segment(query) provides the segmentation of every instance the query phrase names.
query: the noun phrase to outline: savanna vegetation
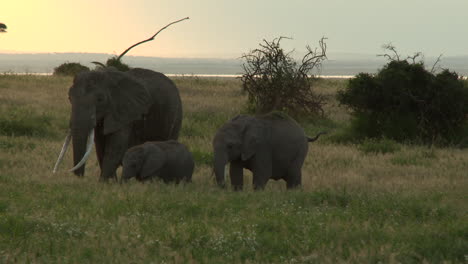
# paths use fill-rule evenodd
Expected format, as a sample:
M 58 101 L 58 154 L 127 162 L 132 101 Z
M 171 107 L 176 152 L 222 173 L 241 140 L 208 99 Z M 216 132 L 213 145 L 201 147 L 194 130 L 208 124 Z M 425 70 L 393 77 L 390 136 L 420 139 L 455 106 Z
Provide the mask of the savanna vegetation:
M 435 63 L 431 70 L 427 69 L 423 60 L 416 60 L 420 53 L 402 60 L 393 46 L 389 45 L 387 48 L 394 52 L 393 56 L 386 54 L 390 61 L 374 75 L 366 73 L 361 73 L 351 80 L 345 89 L 338 92 L 338 101 L 352 110 L 352 119 L 348 134 L 353 134 L 356 140 L 364 138 L 387 138 L 406 143 L 450 145 L 465 145 L 468 132 L 467 126 L 468 104 L 468 87 L 458 74 L 447 69 L 438 72 L 434 72 Z
M 53 75 L 62 76 L 74 76 L 79 73 L 85 71 L 90 71 L 89 67 L 83 65 L 79 63 L 73 62 L 67 62 L 57 66 L 59 67 L 54 68 Z
M 292 55 L 293 51 L 287 51 L 282 48 L 280 44 L 284 37 L 279 37 L 271 41 L 265 40 L 259 44 L 259 48 L 253 50 L 242 56 L 243 62 L 242 66 L 244 74 L 240 77 L 243 91 L 247 94 L 247 110 L 252 113 L 263 114 L 273 111 L 283 111 L 294 117 L 324 115 L 323 105 L 326 101 L 324 97 L 315 92 L 313 79 L 316 72 L 321 69 L 321 64 L 326 58 L 326 38 L 322 38 L 319 42 L 320 48 L 313 49 L 309 46 L 306 46 L 306 53 L 299 62 Z
M 336 94 L 346 86 L 347 80 L 317 80 L 313 89 L 329 100 L 323 107 L 326 118 L 300 121 L 309 135 L 326 129 L 330 134 L 311 144 L 303 170 L 303 185 L 300 190 L 286 191 L 285 183 L 270 181 L 265 191 L 251 191 L 251 174 L 247 173 L 245 192 L 235 192 L 217 189 L 211 169 L 211 140 L 218 127 L 230 118 L 245 110 L 246 98 L 239 80 L 189 77 L 173 78 L 181 91 L 184 109 L 184 117 L 180 140 L 190 148 L 197 160 L 192 184 L 175 186 L 157 182 L 145 184 L 134 182 L 122 185 L 115 183 L 98 183 L 99 170 L 94 155 L 87 165 L 87 174 L 81 179 L 66 171 L 72 166 L 70 152 L 56 174 L 52 174 L 52 169 L 66 134 L 70 109 L 67 94 L 72 79 L 68 77 L 48 76 L 20 76 L 0 75 L 0 262 L 9 263 L 343 263 L 465 263 L 468 255 L 468 154 L 467 149 L 399 144 L 390 139 L 367 139 L 359 142 L 338 140 L 352 120 L 347 110 L 336 101 Z

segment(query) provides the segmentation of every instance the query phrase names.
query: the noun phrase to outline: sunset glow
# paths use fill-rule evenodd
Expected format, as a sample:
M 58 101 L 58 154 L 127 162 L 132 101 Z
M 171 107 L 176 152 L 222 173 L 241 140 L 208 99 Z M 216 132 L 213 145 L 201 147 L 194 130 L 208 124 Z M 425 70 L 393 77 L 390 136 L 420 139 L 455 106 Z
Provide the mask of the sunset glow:
M 75 1 L 63 0 L 16 0 L 1 2 L 0 7 L 0 21 L 8 25 L 8 32 L 0 35 L 0 52 L 79 52 L 119 54 L 129 46 L 149 37 L 166 24 L 187 16 L 191 19 L 166 30 L 153 41 L 134 49 L 129 55 L 137 55 L 167 57 L 224 57 L 235 58 L 255 47 L 261 40 L 284 36 L 294 38 L 284 45 L 300 50 L 308 44 L 314 47 L 322 36 L 329 37 L 329 51 L 333 52 L 379 54 L 382 44 L 393 43 L 405 54 L 421 51 L 430 56 L 467 54 L 468 35 L 459 32 L 468 27 L 465 11 L 468 7 L 468 0 L 426 1 L 375 1 L 371 0 L 349 1 L 324 1 L 320 2 L 295 0 L 289 1 L 244 0 L 232 1 L 203 0 L 199 1 L 165 0 L 158 1 L 142 0 L 105 0 L 99 1 L 89 0 Z
M 148 25 L 142 26 L 138 16 L 138 12 L 133 12 L 121 1 L 116 1 L 112 5 L 103 1 L 82 1 L 78 2 L 49 0 L 43 1 L 34 1 L 9 1 L 1 4 L 0 18 L 9 28 L 8 33 L 1 36 L 0 52 L 74 52 L 107 53 L 116 54 L 121 52 L 130 45 L 152 35 L 158 28 L 163 26 L 167 21 L 163 19 L 152 22 L 152 28 Z M 147 45 L 133 51 L 132 55 L 161 55 L 165 53 L 169 56 L 174 54 L 170 46 L 171 37 L 167 35 L 158 39 L 157 52 L 154 45 Z

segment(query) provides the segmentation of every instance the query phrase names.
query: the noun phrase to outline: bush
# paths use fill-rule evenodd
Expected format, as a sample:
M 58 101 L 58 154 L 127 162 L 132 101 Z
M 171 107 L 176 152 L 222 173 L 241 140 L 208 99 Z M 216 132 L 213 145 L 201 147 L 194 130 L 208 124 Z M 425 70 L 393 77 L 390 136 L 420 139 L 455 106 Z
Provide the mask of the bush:
M 212 166 L 214 161 L 214 157 L 212 152 L 205 152 L 201 150 L 197 149 L 194 149 L 191 151 L 195 162 L 195 164 L 203 164 L 208 166 Z
M 91 70 L 87 67 L 78 63 L 71 63 L 67 62 L 55 68 L 54 69 L 53 75 L 64 76 L 74 76 L 79 73 L 83 71 L 89 71 Z
M 260 48 L 252 51 L 249 54 L 245 54 L 241 57 L 246 61 L 243 65 L 244 74 L 241 77 L 243 89 L 248 95 L 248 112 L 265 113 L 275 110 L 286 112 L 296 118 L 301 115 L 318 114 L 323 114 L 324 97 L 316 94 L 312 91 L 313 77 L 310 75 L 313 70 L 319 68 L 322 61 L 326 59 L 326 45 L 323 37 L 320 41 L 321 52 L 320 53 L 307 46 L 308 51 L 299 65 L 291 56 L 291 52 L 285 52 L 280 46 L 280 41 L 284 38 L 277 38 L 270 42 L 265 40 L 264 44 L 260 44 Z
M 123 63 L 118 59 L 119 58 L 114 56 L 114 57 L 109 58 L 106 63 L 106 66 L 109 67 L 115 67 L 117 70 L 125 72 L 126 71 L 130 70 L 130 67 L 126 64 Z
M 426 143 L 430 144 L 435 143 L 443 144 L 456 143 L 463 134 L 468 110 L 468 91 L 467 87 L 457 74 L 448 70 L 435 74 L 425 69 L 423 62 L 415 62 L 413 57 L 413 61 L 393 59 L 375 75 L 360 73 L 357 77 L 350 80 L 346 88 L 338 92 L 338 99 L 340 103 L 349 107 L 352 111 L 354 116 L 351 127 L 355 130 L 352 134 L 358 134 L 362 137 L 377 138 L 383 137 L 403 142 Z

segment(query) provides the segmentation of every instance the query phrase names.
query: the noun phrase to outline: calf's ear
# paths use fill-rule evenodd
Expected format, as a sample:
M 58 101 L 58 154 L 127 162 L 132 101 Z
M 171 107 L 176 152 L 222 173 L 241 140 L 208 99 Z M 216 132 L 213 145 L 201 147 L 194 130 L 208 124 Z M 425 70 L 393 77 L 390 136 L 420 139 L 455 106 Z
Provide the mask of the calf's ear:
M 167 154 L 158 146 L 154 144 L 150 144 L 146 143 L 144 154 L 143 160 L 144 159 L 142 167 L 140 174 L 141 179 L 143 180 L 151 178 L 157 176 L 160 171 L 165 165 L 167 161 Z

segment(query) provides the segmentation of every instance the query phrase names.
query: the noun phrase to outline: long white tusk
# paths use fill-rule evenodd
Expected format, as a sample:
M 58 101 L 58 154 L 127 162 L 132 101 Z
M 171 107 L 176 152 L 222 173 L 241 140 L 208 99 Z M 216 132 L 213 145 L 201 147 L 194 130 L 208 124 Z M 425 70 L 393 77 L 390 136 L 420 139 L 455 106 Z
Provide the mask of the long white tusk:
M 86 151 L 83 157 L 79 163 L 71 169 L 68 171 L 72 172 L 76 170 L 86 163 L 87 159 L 88 159 L 91 152 L 94 141 L 94 127 L 90 132 L 88 136 Z
M 224 172 L 223 175 L 225 181 L 228 176 L 227 165 L 227 164 L 224 166 Z
M 53 170 L 53 173 L 56 173 L 57 170 L 59 165 L 62 161 L 65 154 L 68 148 L 69 144 L 71 140 L 71 132 L 69 131 L 67 135 L 64 143 L 60 153 Z

